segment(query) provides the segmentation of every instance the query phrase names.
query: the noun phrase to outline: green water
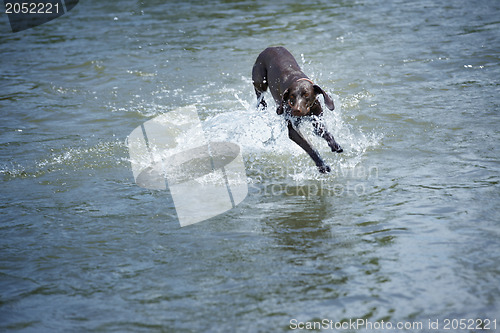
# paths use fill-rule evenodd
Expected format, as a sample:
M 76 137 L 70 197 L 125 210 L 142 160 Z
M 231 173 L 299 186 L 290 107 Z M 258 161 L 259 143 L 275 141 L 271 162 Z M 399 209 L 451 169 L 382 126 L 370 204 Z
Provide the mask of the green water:
M 0 330 L 11 332 L 287 332 L 296 323 L 366 319 L 375 323 L 423 323 L 407 331 L 429 331 L 429 321 L 437 321 L 443 331 L 446 319 L 488 319 L 500 326 L 499 154 L 500 5 L 495 1 L 421 1 L 417 3 L 397 1 L 336 1 L 192 1 L 179 3 L 155 1 L 80 2 L 72 11 L 49 23 L 13 34 L 4 15 L 0 41 Z M 157 116 L 184 106 L 196 106 L 206 135 L 215 141 L 230 141 L 241 147 L 250 192 L 244 201 L 232 210 L 201 223 L 180 228 L 170 191 L 147 190 L 135 185 L 125 138 L 138 126 Z M 336 110 L 325 115 L 328 126 L 345 152 L 333 155 L 323 140 L 310 138 L 332 169 L 332 174 L 320 176 L 310 158 L 290 141 L 272 104 L 267 111 L 256 111 L 250 71 L 257 55 L 270 44 L 287 46 L 307 74 L 334 97 Z M 383 331 L 360 326 L 358 331 Z

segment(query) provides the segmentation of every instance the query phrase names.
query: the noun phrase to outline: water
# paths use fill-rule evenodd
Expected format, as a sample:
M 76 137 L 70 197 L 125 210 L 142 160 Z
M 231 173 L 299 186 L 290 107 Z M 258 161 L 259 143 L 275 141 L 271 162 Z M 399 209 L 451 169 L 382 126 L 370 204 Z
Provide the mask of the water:
M 285 332 L 297 322 L 366 320 L 376 323 L 423 323 L 410 331 L 429 331 L 429 319 L 443 329 L 446 319 L 488 319 L 500 326 L 499 155 L 500 2 L 494 1 L 307 1 L 192 1 L 188 2 L 136 1 L 103 2 L 82 1 L 69 13 L 40 27 L 12 34 L 4 14 L 1 35 L 0 228 L 0 330 L 9 332 L 126 331 L 141 332 Z M 249 186 L 249 196 L 233 210 L 201 223 L 180 229 L 169 191 L 146 190 L 134 184 L 125 140 L 132 130 L 151 118 L 183 106 L 196 106 L 206 132 L 213 140 L 236 142 L 243 151 Z M 307 74 L 333 96 L 337 109 L 326 114 L 327 123 L 345 153 L 332 155 L 324 141 L 310 138 L 333 169 L 330 175 L 319 175 L 310 159 L 288 139 L 269 95 L 270 111 L 256 111 L 250 72 L 257 54 L 270 44 L 287 46 Z

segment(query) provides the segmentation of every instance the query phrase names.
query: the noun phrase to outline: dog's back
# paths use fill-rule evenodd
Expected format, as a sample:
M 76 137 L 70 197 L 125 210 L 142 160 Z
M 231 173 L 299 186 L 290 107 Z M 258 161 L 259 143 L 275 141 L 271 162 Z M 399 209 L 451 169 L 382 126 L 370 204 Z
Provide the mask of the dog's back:
M 255 88 L 261 92 L 267 91 L 268 86 L 274 99 L 279 104 L 284 91 L 289 87 L 291 83 L 295 81 L 299 78 L 306 77 L 305 75 L 301 70 L 297 62 L 291 53 L 283 47 L 269 47 L 260 53 L 253 67 L 252 73 L 252 77 Z

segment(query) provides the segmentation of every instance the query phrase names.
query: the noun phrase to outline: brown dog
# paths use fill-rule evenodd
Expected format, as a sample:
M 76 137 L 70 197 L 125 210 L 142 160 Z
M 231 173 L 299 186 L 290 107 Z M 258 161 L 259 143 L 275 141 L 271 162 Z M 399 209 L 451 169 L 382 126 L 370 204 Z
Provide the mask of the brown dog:
M 268 107 L 262 95 L 268 87 L 276 103 L 278 114 L 285 114 L 290 139 L 304 149 L 315 162 L 320 172 L 325 173 L 330 171 L 330 167 L 324 163 L 319 154 L 297 130 L 295 126 L 303 116 L 311 116 L 315 134 L 325 139 L 333 152 L 341 153 L 343 149 L 336 143 L 333 136 L 328 132 L 324 123 L 321 118 L 323 111 L 320 103 L 317 99 L 317 94 L 322 94 L 326 105 L 330 110 L 334 110 L 334 104 L 329 95 L 311 81 L 301 70 L 291 53 L 283 47 L 269 47 L 259 55 L 253 67 L 252 74 L 253 83 L 257 97 L 259 106 Z

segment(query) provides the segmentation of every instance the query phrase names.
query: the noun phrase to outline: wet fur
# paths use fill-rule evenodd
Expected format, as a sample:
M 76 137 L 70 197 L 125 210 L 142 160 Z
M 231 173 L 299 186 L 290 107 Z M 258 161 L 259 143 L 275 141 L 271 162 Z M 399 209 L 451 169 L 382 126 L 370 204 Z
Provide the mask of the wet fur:
M 333 152 L 341 153 L 343 149 L 335 142 L 334 138 L 328 131 L 322 119 L 323 110 L 317 96 L 321 94 L 328 109 L 334 110 L 334 103 L 330 96 L 320 87 L 312 82 L 302 71 L 292 54 L 283 47 L 268 47 L 257 58 L 252 70 L 252 79 L 259 106 L 266 108 L 267 104 L 263 97 L 263 93 L 269 89 L 276 103 L 278 115 L 285 114 L 290 139 L 296 143 L 306 151 L 316 164 L 321 173 L 330 172 L 330 167 L 326 165 L 318 153 L 300 133 L 295 126 L 303 116 L 311 116 L 315 134 L 325 139 Z

